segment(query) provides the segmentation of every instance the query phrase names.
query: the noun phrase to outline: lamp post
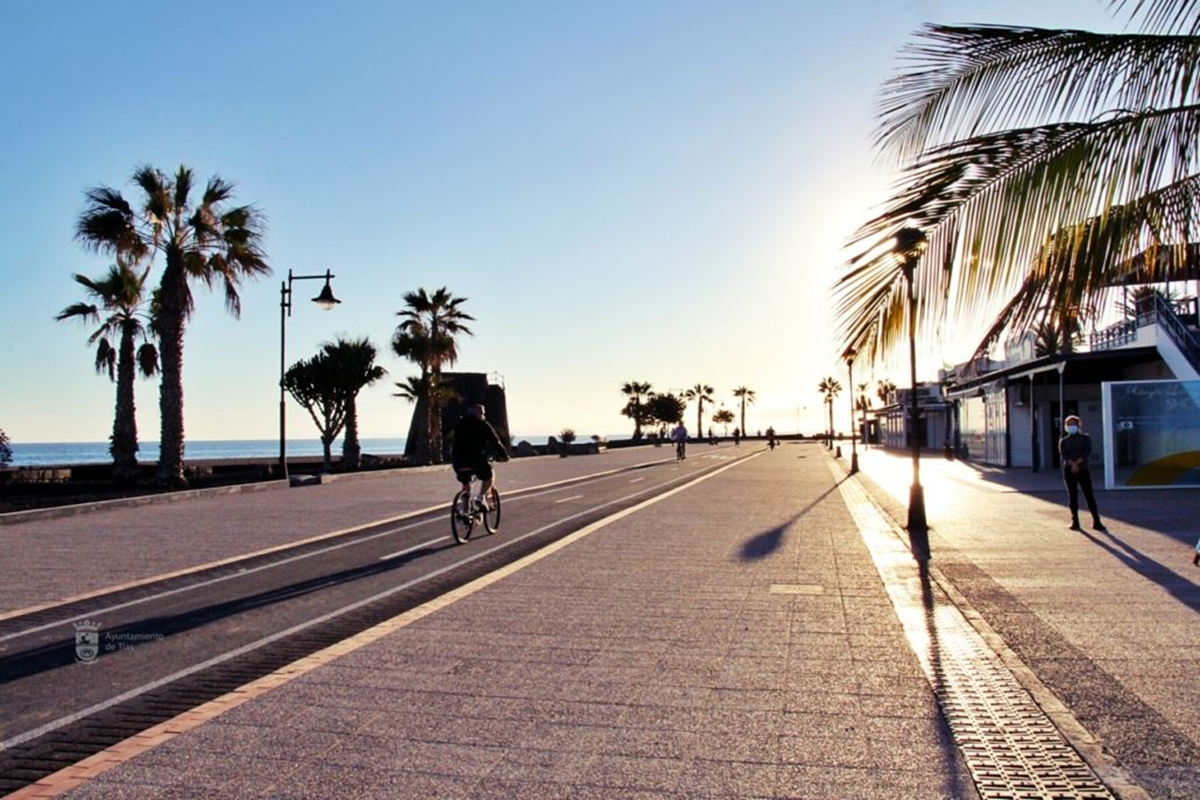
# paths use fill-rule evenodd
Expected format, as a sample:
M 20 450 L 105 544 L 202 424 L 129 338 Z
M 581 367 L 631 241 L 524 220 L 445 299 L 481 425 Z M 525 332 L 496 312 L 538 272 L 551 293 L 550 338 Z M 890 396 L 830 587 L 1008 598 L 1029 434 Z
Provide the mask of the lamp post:
M 319 295 L 311 300 L 322 310 L 330 310 L 341 302 L 333 294 L 330 282 L 334 276 L 328 269 L 324 275 L 295 275 L 289 268 L 287 280 L 281 283 L 280 372 L 279 384 L 280 390 L 279 417 L 280 432 L 279 451 L 280 468 L 284 479 L 289 479 L 287 462 L 286 443 L 286 392 L 285 383 L 286 361 L 286 319 L 291 316 L 292 302 L 292 282 L 302 280 L 324 280 L 325 284 Z
M 908 332 L 910 363 L 910 417 L 909 430 L 911 438 L 913 481 L 910 491 L 907 526 L 914 551 L 925 557 L 929 556 L 928 529 L 923 489 L 920 480 L 920 443 L 918 435 L 919 417 L 916 370 L 915 338 L 916 334 L 916 304 L 914 290 L 914 271 L 927 241 L 925 234 L 918 229 L 905 227 L 897 232 L 894 252 L 901 258 L 901 269 L 907 285 Z
M 855 429 L 855 403 L 853 373 L 853 363 L 857 353 L 853 347 L 848 347 L 843 354 L 848 370 L 848 381 L 850 401 L 850 426 L 852 450 L 849 474 L 856 474 L 859 470 L 856 444 L 857 436 Z

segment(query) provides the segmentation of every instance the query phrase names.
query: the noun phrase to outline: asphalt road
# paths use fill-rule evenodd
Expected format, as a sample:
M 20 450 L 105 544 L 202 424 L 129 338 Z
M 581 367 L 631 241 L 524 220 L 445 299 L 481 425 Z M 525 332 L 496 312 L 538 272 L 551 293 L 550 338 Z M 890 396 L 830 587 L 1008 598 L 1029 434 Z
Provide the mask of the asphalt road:
M 229 565 L 212 571 L 94 599 L 84 607 L 67 607 L 5 622 L 0 631 L 0 773 L 13 770 L 12 757 L 41 743 L 43 755 L 77 739 L 98 744 L 189 702 L 247 680 L 459 585 L 579 528 L 761 449 L 744 447 L 737 452 L 699 452 L 683 462 L 659 464 L 546 489 L 509 493 L 503 499 L 500 532 L 489 536 L 480 527 L 467 545 L 454 543 L 446 511 L 362 529 L 342 537 Z M 124 725 L 96 735 L 95 719 L 132 705 Z M 89 621 L 97 634 L 97 654 L 90 659 L 86 640 L 77 639 L 77 624 Z M 68 757 L 55 754 L 51 761 L 61 764 Z

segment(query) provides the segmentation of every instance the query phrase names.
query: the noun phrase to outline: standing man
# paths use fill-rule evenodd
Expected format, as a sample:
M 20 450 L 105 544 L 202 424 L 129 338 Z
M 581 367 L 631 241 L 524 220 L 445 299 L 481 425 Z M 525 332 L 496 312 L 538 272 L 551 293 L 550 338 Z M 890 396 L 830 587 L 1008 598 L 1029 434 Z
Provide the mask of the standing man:
M 1070 530 L 1081 531 L 1078 514 L 1078 493 L 1081 488 L 1093 519 L 1092 529 L 1102 532 L 1107 530 L 1100 518 L 1096 504 L 1089 466 L 1089 461 L 1092 449 L 1090 436 L 1081 432 L 1081 421 L 1078 416 L 1070 415 L 1065 420 L 1066 435 L 1060 439 L 1059 450 L 1063 467 L 1063 475 L 1067 490 L 1071 515 Z

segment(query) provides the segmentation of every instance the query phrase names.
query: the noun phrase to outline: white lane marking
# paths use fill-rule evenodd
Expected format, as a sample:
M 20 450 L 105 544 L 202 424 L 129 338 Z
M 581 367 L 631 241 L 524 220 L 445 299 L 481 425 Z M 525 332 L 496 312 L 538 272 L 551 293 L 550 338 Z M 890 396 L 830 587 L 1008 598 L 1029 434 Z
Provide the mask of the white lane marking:
M 435 539 L 380 557 L 378 561 L 385 561 L 412 553 L 450 539 L 452 537 L 442 536 Z
M 643 477 L 635 478 L 630 480 L 629 483 L 636 483 L 645 480 L 644 476 Z
M 585 497 L 585 495 L 574 495 L 569 497 L 563 498 L 555 501 L 554 500 L 555 504 L 559 504 L 574 500 L 580 499 Z
M 79 711 L 46 723 L 34 729 L 0 742 L 0 751 L 3 751 L 177 680 L 245 654 L 277 641 L 291 637 L 297 633 L 433 579 L 447 572 L 514 545 L 557 526 L 613 505 L 626 502 L 663 486 L 655 485 L 570 515 L 508 540 L 463 559 L 287 629 L 270 635 L 133 689 Z M 688 482 L 594 523 L 564 538 L 573 541 L 585 532 L 589 533 L 623 517 L 677 493 L 749 459 L 717 468 Z

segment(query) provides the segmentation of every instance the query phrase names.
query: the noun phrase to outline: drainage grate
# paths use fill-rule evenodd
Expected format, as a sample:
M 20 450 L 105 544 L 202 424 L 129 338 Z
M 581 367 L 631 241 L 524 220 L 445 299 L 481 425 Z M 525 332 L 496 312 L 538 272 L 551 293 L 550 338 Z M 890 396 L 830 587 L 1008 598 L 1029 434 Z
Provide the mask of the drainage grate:
M 909 642 L 918 657 L 983 800 L 1113 800 L 1113 796 L 1075 750 L 1063 739 L 1048 717 L 942 591 L 918 565 L 886 519 L 857 482 L 840 480 L 840 489 L 885 584 Z

